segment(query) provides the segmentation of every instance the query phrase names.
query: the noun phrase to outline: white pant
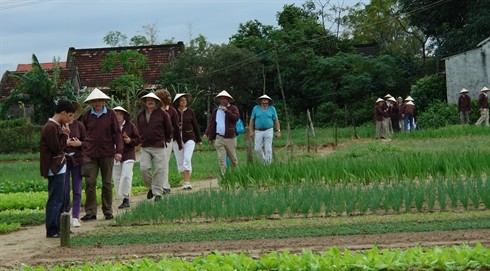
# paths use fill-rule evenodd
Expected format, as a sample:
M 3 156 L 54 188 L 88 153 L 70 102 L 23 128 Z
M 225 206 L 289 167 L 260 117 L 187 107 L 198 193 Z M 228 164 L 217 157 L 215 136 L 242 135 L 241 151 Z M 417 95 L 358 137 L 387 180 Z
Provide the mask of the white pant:
M 265 164 L 269 164 L 272 162 L 272 158 L 273 150 L 272 152 L 273 134 L 273 128 L 271 128 L 264 131 L 254 130 L 255 137 L 254 141 L 255 145 L 255 151 L 260 161 Z
M 133 160 L 127 160 L 121 163 L 119 162 L 114 164 L 112 172 L 112 177 L 114 185 L 116 192 L 116 197 L 119 199 L 124 197 L 128 199 L 131 194 L 131 192 L 133 173 L 133 168 L 135 161 Z
M 176 144 L 174 140 L 172 139 L 173 140 L 169 143 L 167 143 L 167 147 L 165 149 L 166 160 L 165 162 L 167 166 L 167 169 L 169 168 L 169 163 L 171 156 L 172 151 L 174 142 Z M 170 188 L 169 179 L 169 171 L 170 170 L 166 170 L 163 175 L 164 181 L 164 188 Z
M 174 142 L 174 151 L 176 158 L 177 165 L 179 173 L 184 173 L 182 172 L 187 171 L 191 172 L 192 170 L 192 166 L 191 162 L 196 143 L 195 142 L 194 140 L 188 140 L 188 141 L 184 143 L 182 150 L 179 150 L 178 147 L 177 143 Z

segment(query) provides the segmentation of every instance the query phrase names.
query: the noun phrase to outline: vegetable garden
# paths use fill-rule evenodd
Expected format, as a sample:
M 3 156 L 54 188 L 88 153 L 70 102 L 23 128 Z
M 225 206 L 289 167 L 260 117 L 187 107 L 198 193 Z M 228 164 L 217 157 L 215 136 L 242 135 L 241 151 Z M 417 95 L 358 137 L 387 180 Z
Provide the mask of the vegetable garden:
M 490 147 L 487 128 L 468 126 L 450 126 L 443 129 L 396 135 L 392 141 L 352 140 L 351 130 L 318 130 L 311 152 L 306 152 L 304 131 L 292 131 L 294 146 L 286 146 L 285 139 L 275 141 L 275 162 L 269 166 L 246 164 L 245 149 L 239 151 L 240 167 L 218 179 L 219 187 L 211 186 L 180 193 L 174 160 L 170 162 L 171 181 L 175 192 L 160 202 L 141 200 L 129 210 L 119 213 L 114 221 L 82 226 L 93 229 L 71 235 L 71 248 L 55 247 L 37 254 L 42 260 L 20 257 L 25 265 L 17 265 L 7 260 L 1 267 L 28 270 L 64 269 L 77 270 L 324 270 L 419 270 L 423 269 L 446 270 L 485 270 L 490 268 L 490 217 L 490 182 L 486 179 L 489 169 Z M 30 155 L 12 157 L 4 155 L 0 164 L 0 230 L 6 238 L 29 227 L 44 224 L 44 205 L 47 197 L 45 180 L 38 176 L 38 162 Z M 193 180 L 213 179 L 218 171 L 215 152 L 208 145 L 194 154 Z M 137 165 L 134 172 L 133 195 L 145 193 Z M 358 131 L 364 139 L 370 137 L 374 127 L 361 127 Z M 334 151 L 321 146 L 333 146 L 332 142 L 340 142 Z M 239 146 L 245 146 L 244 139 L 239 137 Z

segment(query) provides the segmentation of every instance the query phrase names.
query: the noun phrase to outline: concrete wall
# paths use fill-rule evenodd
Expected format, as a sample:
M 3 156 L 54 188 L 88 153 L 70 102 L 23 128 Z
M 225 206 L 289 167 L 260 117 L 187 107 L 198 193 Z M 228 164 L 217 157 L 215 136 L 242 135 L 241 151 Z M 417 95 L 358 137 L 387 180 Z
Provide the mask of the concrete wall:
M 481 89 L 485 86 L 490 87 L 490 42 L 487 42 L 479 48 L 446 58 L 445 61 L 446 74 L 447 92 L 447 97 L 448 103 L 456 103 L 460 94 L 459 93 L 462 88 L 465 88 L 469 90 L 469 94 L 472 99 L 477 99 Z

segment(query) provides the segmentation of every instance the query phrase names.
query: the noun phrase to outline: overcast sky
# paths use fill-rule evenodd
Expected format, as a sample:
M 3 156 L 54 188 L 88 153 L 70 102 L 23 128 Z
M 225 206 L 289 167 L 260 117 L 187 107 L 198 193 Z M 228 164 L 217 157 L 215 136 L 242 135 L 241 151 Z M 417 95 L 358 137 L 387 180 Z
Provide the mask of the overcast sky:
M 183 41 L 186 45 L 190 39 L 200 34 L 206 37 L 210 43 L 227 43 L 232 35 L 236 33 L 240 24 L 255 19 L 263 24 L 277 26 L 276 19 L 277 13 L 283 10 L 284 5 L 293 4 L 299 7 L 306 1 L 269 0 L 126 0 L 0 0 L 0 77 L 6 70 L 15 71 L 18 64 L 32 64 L 32 54 L 35 54 L 41 63 L 52 61 L 54 57 L 66 62 L 69 46 L 78 49 L 108 47 L 102 40 L 110 31 L 119 31 L 129 38 L 142 33 L 143 25 L 155 25 L 159 31 L 158 36 L 159 43 L 172 38 L 176 41 Z M 329 0 L 333 5 L 353 5 L 359 0 Z

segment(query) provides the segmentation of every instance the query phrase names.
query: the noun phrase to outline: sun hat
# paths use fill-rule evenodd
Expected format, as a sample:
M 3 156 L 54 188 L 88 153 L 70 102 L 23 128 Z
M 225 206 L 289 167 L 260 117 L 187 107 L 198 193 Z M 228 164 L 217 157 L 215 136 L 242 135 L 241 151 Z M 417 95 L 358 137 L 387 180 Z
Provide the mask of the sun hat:
M 411 101 L 409 101 L 405 104 L 408 105 L 413 105 L 415 104 Z
M 161 102 L 160 98 L 155 94 L 151 92 L 145 95 L 140 98 L 141 100 L 145 100 L 147 98 L 152 98 L 160 102 Z
M 80 103 L 76 101 L 72 101 L 72 103 L 75 108 L 74 118 L 75 120 L 79 119 L 79 118 L 83 113 L 83 109 Z
M 376 103 L 376 104 L 380 102 L 384 102 L 384 100 L 380 98 L 378 98 L 375 103 Z
M 186 101 L 191 101 L 189 100 L 193 97 L 192 96 L 190 93 L 180 93 L 176 94 L 176 95 L 173 101 L 174 105 L 181 97 L 184 97 L 188 100 Z
M 481 92 L 489 91 L 490 89 L 486 87 L 483 87 L 481 90 Z
M 469 91 L 467 89 L 463 88 L 462 89 L 460 92 L 460 94 L 463 93 L 468 93 Z
M 218 94 L 216 95 L 215 100 L 217 102 L 219 97 L 226 97 L 230 99 L 230 101 L 234 101 L 233 97 L 226 91 L 224 90 L 222 91 Z
M 272 104 L 273 102 L 273 101 L 269 96 L 264 94 L 264 95 L 261 96 L 256 99 L 256 102 L 260 104 L 261 100 L 263 99 L 267 99 L 269 100 L 269 104 Z
M 396 102 L 395 98 L 393 97 L 389 97 L 387 100 L 389 101 Z
M 84 101 L 85 103 L 89 102 L 93 100 L 110 100 L 112 99 L 100 90 L 101 89 L 95 88 Z
M 389 94 L 388 94 L 383 97 L 386 99 L 391 98 L 393 97 Z
M 129 115 L 130 115 L 130 113 L 122 107 L 120 106 L 116 106 L 118 107 L 113 108 L 113 110 L 118 111 L 122 111 Z
M 412 97 L 411 96 L 407 96 L 405 99 L 405 101 L 414 101 Z

